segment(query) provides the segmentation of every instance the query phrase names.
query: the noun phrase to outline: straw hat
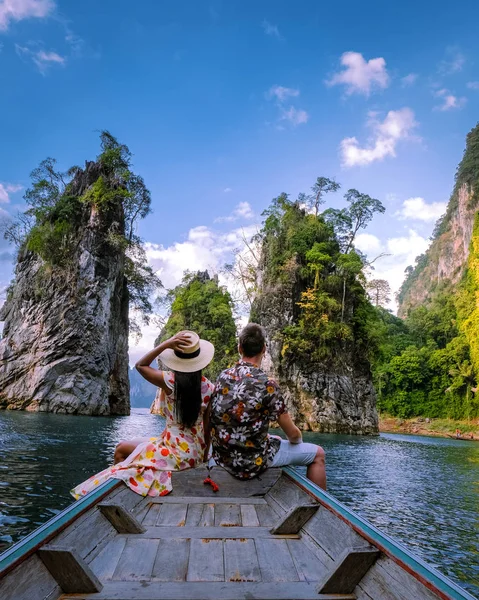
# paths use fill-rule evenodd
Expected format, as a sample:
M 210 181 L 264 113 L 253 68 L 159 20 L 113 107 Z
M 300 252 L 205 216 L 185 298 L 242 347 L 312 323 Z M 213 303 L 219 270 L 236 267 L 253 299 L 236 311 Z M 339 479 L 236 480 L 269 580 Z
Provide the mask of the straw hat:
M 165 349 L 158 357 L 164 365 L 171 370 L 188 373 L 198 371 L 206 367 L 212 361 L 214 354 L 214 345 L 208 341 L 201 339 L 194 331 L 182 331 L 178 332 L 188 338 L 188 344 L 179 351 L 169 348 Z

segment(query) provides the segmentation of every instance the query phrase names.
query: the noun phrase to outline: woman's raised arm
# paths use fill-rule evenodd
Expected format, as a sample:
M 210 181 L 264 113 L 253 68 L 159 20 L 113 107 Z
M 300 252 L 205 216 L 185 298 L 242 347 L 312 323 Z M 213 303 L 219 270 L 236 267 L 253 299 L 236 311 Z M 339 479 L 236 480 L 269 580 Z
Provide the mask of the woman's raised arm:
M 188 344 L 189 338 L 182 334 L 178 334 L 163 342 L 137 361 L 135 367 L 140 374 L 149 382 L 159 387 L 163 390 L 168 393 L 171 391 L 164 381 L 163 372 L 156 368 L 150 366 L 153 360 L 159 356 L 165 349 L 169 348 L 180 351 Z

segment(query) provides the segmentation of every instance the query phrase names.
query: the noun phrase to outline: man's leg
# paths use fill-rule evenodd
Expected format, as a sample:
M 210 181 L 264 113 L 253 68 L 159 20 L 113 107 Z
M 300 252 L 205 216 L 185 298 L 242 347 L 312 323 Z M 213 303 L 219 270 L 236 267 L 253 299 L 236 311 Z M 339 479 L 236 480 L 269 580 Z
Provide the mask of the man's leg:
M 325 490 L 327 489 L 326 477 L 325 460 L 325 453 L 322 447 L 318 446 L 315 458 L 313 462 L 307 467 L 307 477 L 313 482 L 320 487 Z
M 291 444 L 289 441 L 282 439 L 280 447 L 271 464 L 272 467 L 279 467 L 288 465 L 295 466 L 307 466 L 307 477 L 314 483 L 326 491 L 326 482 L 325 453 L 322 447 L 314 444 L 302 442 L 299 444 Z

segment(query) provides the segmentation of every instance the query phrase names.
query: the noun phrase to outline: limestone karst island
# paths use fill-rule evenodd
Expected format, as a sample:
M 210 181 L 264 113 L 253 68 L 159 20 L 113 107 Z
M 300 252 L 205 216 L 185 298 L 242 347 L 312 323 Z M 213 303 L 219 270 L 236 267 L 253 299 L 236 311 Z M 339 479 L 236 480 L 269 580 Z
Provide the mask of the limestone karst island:
M 479 1 L 385 3 L 192 0 L 127 2 L 46 0 L 0 0 L 0 600 L 479 600 L 479 68 Z

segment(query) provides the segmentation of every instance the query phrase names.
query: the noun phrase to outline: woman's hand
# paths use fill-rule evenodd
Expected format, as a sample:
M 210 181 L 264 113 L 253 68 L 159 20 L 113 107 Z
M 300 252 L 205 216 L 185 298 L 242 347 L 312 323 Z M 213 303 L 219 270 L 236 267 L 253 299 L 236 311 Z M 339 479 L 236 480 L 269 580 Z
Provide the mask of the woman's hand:
M 166 345 L 167 347 L 177 351 L 181 351 L 189 345 L 190 339 L 188 335 L 180 332 L 166 341 Z

